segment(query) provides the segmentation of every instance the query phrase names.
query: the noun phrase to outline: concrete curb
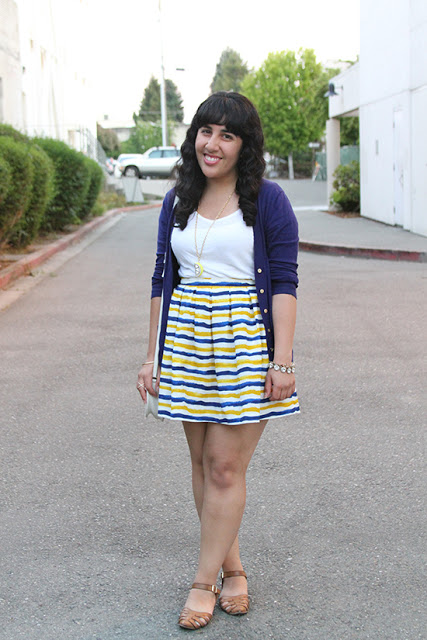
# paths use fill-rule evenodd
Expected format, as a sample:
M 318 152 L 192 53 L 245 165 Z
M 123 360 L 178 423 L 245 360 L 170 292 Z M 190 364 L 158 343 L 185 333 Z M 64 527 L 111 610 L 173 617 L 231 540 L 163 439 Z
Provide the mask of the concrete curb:
M 318 243 L 300 240 L 299 245 L 299 249 L 303 251 L 333 255 L 386 260 L 392 261 L 427 262 L 427 252 L 395 249 L 372 248 L 341 245 L 335 245 L 324 243 Z
M 72 233 L 23 258 L 22 259 L 0 271 L 0 289 L 3 289 L 21 276 L 29 274 L 34 269 L 54 255 L 80 240 L 89 233 L 116 215 L 129 211 L 156 208 L 160 207 L 162 202 L 148 205 L 132 206 L 114 209 L 108 211 L 103 215 L 95 218 Z

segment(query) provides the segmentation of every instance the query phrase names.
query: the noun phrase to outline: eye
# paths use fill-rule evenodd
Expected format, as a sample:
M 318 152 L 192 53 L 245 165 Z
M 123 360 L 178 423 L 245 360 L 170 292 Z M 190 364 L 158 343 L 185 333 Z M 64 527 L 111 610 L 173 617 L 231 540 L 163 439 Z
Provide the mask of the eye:
M 234 136 L 232 134 L 224 132 L 223 135 L 224 139 L 229 140 L 233 140 L 234 138 Z
M 209 135 L 211 132 L 211 130 L 210 129 L 206 127 L 202 127 L 200 130 L 200 134 L 201 133 L 205 135 Z

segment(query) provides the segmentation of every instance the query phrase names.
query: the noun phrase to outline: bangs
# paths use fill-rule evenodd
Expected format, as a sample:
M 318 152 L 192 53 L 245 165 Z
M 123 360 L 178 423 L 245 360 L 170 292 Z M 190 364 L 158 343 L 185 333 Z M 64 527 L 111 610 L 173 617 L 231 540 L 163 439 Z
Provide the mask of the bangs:
M 247 111 L 230 95 L 224 94 L 222 95 L 212 96 L 208 99 L 199 107 L 195 120 L 197 129 L 210 124 L 214 124 L 223 126 L 231 133 L 240 137 L 244 136 L 246 132 L 248 116 Z

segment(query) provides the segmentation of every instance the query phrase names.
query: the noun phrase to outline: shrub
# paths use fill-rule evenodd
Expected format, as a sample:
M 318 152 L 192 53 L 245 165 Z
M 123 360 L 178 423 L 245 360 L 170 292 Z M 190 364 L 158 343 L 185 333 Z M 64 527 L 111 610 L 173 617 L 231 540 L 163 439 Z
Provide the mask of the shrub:
M 104 178 L 104 172 L 97 162 L 89 158 L 85 158 L 85 164 L 89 177 L 89 185 L 84 202 L 83 203 L 78 218 L 83 219 L 91 213 L 103 184 Z
M 30 138 L 26 135 L 13 128 L 11 125 L 2 123 L 0 125 L 0 136 L 5 136 L 13 138 L 15 141 L 19 142 L 30 143 Z
M 10 239 L 10 243 L 16 246 L 27 246 L 36 238 L 45 216 L 48 204 L 54 194 L 54 166 L 52 161 L 48 155 L 37 145 L 33 144 L 28 147 L 28 152 L 32 162 L 34 171 L 31 197 L 23 216 L 15 227 Z
M 127 203 L 126 199 L 123 193 L 119 193 L 115 191 L 106 191 L 104 190 L 99 193 L 97 200 L 94 207 L 92 211 L 93 215 L 98 216 L 109 210 L 116 208 L 126 207 Z
M 34 169 L 28 151 L 28 146 L 23 142 L 19 142 L 7 136 L 0 136 L 0 156 L 6 160 L 10 168 L 11 176 L 11 180 L 10 187 L 4 199 L 0 205 L 0 246 L 5 245 L 14 227 L 23 215 L 29 203 L 32 189 Z
M 339 165 L 334 173 L 335 179 L 333 183 L 334 190 L 331 196 L 331 204 L 337 204 L 343 211 L 354 212 L 360 211 L 360 167 L 359 162 L 353 161 L 346 165 Z
M 6 196 L 9 191 L 11 184 L 11 170 L 8 163 L 4 158 L 0 156 L 0 204 L 4 200 Z
M 55 176 L 54 185 L 55 193 L 48 206 L 42 228 L 46 230 L 61 230 L 69 224 L 79 222 L 79 215 L 86 198 L 90 182 L 89 174 L 86 167 L 84 155 L 72 149 L 64 142 L 48 138 L 36 138 L 35 140 L 50 157 L 54 164 L 55 170 Z

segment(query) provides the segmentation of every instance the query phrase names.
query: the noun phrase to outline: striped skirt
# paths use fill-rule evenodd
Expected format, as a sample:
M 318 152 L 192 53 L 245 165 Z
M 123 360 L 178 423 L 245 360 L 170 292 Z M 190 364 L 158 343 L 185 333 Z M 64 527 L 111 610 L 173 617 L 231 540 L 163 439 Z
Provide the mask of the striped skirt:
M 161 371 L 159 395 L 159 416 L 180 420 L 237 425 L 299 413 L 299 405 L 296 392 L 288 399 L 276 402 L 264 397 L 263 391 L 269 362 L 265 330 L 258 303 L 255 285 L 235 282 L 229 283 L 195 282 L 178 285 L 174 291 L 170 305 Z

